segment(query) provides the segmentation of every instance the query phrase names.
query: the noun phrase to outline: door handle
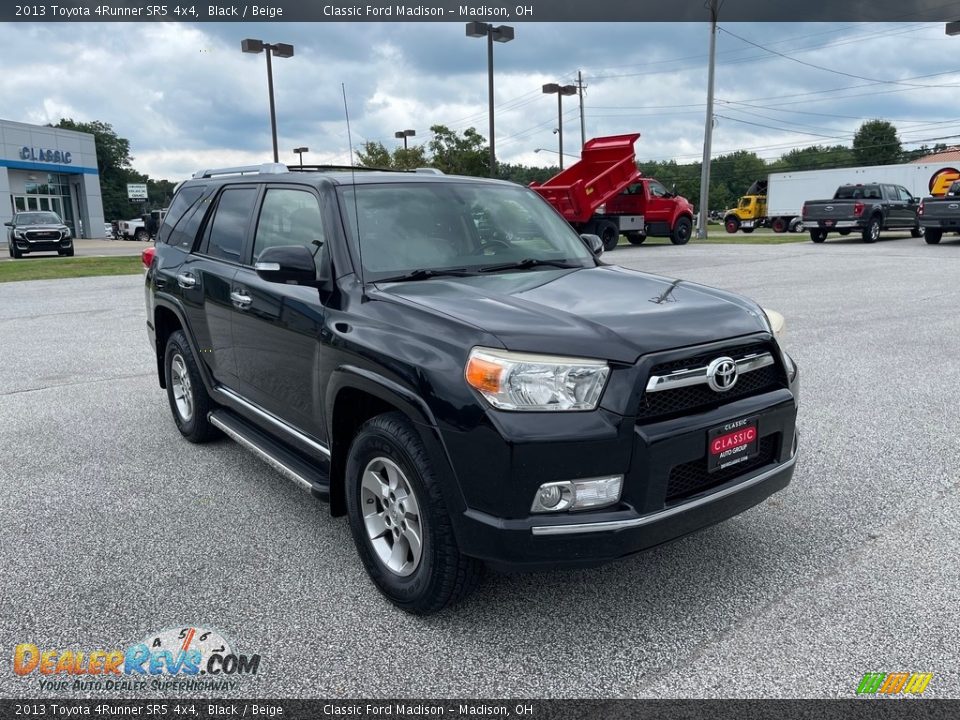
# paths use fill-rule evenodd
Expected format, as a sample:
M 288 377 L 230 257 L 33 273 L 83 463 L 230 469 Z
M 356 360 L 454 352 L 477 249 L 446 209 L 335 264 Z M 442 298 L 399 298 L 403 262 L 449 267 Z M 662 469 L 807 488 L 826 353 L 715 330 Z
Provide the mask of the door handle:
M 241 290 L 233 290 L 230 294 L 231 301 L 240 309 L 244 309 L 248 307 L 252 304 L 252 298 Z
M 185 289 L 194 287 L 197 282 L 196 277 L 192 273 L 186 272 L 182 272 L 177 275 L 177 281 L 179 286 Z

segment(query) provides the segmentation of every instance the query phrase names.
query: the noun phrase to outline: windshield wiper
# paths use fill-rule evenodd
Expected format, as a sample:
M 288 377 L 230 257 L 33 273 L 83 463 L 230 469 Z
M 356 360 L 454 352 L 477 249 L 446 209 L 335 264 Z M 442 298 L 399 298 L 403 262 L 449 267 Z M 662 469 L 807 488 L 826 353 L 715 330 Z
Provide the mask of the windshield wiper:
M 396 282 L 417 281 L 446 276 L 455 277 L 465 277 L 477 274 L 464 268 L 451 268 L 449 269 L 417 269 L 405 274 L 393 276 L 375 280 L 379 283 Z
M 531 258 L 527 258 L 519 261 L 481 267 L 478 272 L 483 273 L 514 269 L 525 269 L 542 266 L 549 266 L 568 269 L 581 268 L 585 266 L 578 264 L 573 264 L 563 260 L 555 260 Z

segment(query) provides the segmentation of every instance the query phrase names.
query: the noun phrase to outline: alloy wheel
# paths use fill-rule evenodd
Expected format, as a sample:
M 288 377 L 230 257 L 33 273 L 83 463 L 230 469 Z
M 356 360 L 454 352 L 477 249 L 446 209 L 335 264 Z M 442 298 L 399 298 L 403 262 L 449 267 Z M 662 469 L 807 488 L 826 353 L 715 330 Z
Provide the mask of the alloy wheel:
M 423 546 L 423 532 L 419 504 L 409 481 L 398 465 L 386 457 L 376 457 L 368 463 L 362 475 L 360 491 L 360 503 L 368 541 L 382 564 L 394 574 L 403 577 L 411 575 L 420 564 Z

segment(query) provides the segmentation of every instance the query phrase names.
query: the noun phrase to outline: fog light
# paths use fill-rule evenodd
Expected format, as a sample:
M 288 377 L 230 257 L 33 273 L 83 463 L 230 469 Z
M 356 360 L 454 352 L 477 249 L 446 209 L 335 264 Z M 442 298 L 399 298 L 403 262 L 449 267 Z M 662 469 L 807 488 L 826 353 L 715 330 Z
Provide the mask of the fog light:
M 573 509 L 583 509 L 607 506 L 618 501 L 620 496 L 623 477 L 622 475 L 613 476 L 574 481 L 575 497 Z
M 623 476 L 617 475 L 569 481 L 546 483 L 540 486 L 534 498 L 531 508 L 532 513 L 557 512 L 604 507 L 616 503 L 620 498 Z

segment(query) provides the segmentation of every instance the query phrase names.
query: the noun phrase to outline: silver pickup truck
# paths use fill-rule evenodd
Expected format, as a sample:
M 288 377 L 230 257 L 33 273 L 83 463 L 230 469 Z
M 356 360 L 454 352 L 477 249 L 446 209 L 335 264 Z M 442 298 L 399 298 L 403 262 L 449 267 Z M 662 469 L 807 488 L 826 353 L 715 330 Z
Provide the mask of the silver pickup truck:
M 921 222 L 925 230 L 924 235 L 925 241 L 929 244 L 936 244 L 940 242 L 944 232 L 960 232 L 960 180 L 951 184 L 944 197 L 927 197 L 921 203 L 918 211 Z

